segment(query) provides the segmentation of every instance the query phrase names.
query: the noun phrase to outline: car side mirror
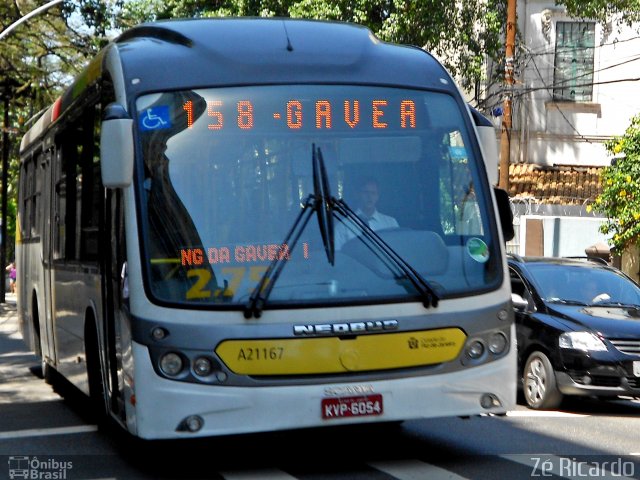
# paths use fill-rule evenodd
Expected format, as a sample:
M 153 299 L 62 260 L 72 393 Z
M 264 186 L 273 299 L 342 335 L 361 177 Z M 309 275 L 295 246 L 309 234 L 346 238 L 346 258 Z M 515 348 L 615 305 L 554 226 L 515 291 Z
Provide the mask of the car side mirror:
M 523 297 L 516 293 L 512 293 L 511 298 L 513 306 L 516 311 L 524 311 L 528 308 L 528 303 Z

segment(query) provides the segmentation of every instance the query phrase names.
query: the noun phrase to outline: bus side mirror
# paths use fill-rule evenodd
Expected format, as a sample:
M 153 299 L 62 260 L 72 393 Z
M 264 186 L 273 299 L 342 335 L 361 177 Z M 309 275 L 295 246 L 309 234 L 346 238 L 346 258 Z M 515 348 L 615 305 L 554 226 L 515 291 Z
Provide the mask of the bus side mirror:
M 496 131 L 493 125 L 488 126 L 484 125 L 478 125 L 477 129 L 481 145 L 482 145 L 485 165 L 486 166 L 487 174 L 492 185 L 498 184 L 498 170 L 497 166 L 499 157 L 497 140 L 496 135 Z
M 103 185 L 107 188 L 124 188 L 131 184 L 133 176 L 134 147 L 133 140 L 133 122 L 122 105 L 113 103 L 106 106 L 101 129 L 100 145 L 101 159 L 101 175 Z
M 489 119 L 477 110 L 469 105 L 473 120 L 478 134 L 478 138 L 482 148 L 485 166 L 489 180 L 492 185 L 498 184 L 498 163 L 499 159 L 498 142 L 496 133 L 496 129 Z
M 508 193 L 503 189 L 494 186 L 494 192 L 497 204 L 504 241 L 509 241 L 513 239 L 515 235 L 513 224 L 513 213 L 510 205 Z

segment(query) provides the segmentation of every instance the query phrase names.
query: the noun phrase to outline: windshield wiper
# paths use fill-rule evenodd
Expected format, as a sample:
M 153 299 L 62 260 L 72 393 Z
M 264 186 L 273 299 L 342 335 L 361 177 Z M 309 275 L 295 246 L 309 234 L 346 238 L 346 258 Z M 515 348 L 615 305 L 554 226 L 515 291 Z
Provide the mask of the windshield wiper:
M 551 298 L 546 301 L 553 303 L 561 304 L 566 305 L 585 306 L 589 305 L 586 302 L 578 300 L 571 299 Z
M 350 221 L 362 232 L 368 248 L 392 270 L 400 271 L 396 278 L 408 278 L 421 295 L 424 308 L 437 307 L 439 297 L 423 276 L 418 272 L 373 230 L 342 200 L 338 200 L 331 195 L 328 178 L 321 150 L 312 143 L 313 182 L 314 192 L 308 196 L 303 207 L 283 243 L 289 248 L 289 252 L 293 251 L 313 212 L 317 214 L 320 232 L 329 264 L 334 265 L 335 257 L 334 215 L 338 213 Z M 285 264 L 285 256 L 277 254 L 252 292 L 244 310 L 245 318 L 260 317 L 265 304 Z
M 259 282 L 252 292 L 244 310 L 244 317 L 248 319 L 254 316 L 259 319 L 265 303 L 284 265 L 284 254 L 281 250 L 276 255 L 261 278 Z M 315 203 L 314 195 L 310 194 L 307 198 L 303 207 L 293 224 L 282 245 L 286 245 L 291 253 L 305 228 L 315 208 Z
M 593 303 L 589 305 L 591 306 L 606 307 L 612 307 L 633 308 L 638 308 L 638 305 L 636 304 L 625 302 L 618 301 L 614 300 L 608 300 L 606 301 Z
M 291 254 L 314 211 L 317 215 L 320 231 L 328 261 L 333 265 L 335 260 L 335 246 L 333 216 L 333 206 L 331 202 L 331 197 L 328 178 L 322 155 L 321 149 L 312 144 L 313 182 L 314 192 L 308 195 L 303 207 L 288 233 L 282 245 L 287 247 Z M 275 256 L 251 294 L 244 310 L 244 317 L 248 319 L 252 317 L 259 318 L 270 294 L 285 264 L 285 257 L 284 252 L 280 251 Z
M 312 144 L 313 179 L 315 202 L 316 202 L 315 209 L 317 212 L 319 227 L 327 257 L 330 264 L 334 266 L 335 256 L 335 245 L 333 207 L 333 200 L 330 190 L 328 177 L 320 147 L 315 148 Z
M 343 200 L 338 200 L 332 197 L 331 202 L 333 206 L 333 210 L 347 219 L 362 232 L 362 240 L 366 240 L 365 245 L 393 271 L 393 266 L 403 274 L 397 278 L 407 277 L 421 295 L 423 304 L 426 309 L 431 306 L 436 307 L 440 298 L 424 277 L 410 264 L 403 258 L 356 214 L 354 210 Z

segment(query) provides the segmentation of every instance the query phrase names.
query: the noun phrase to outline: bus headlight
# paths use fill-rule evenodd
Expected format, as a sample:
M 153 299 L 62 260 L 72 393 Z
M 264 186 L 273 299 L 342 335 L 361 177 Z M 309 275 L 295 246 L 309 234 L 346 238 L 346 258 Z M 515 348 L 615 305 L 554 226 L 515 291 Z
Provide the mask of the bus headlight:
M 184 367 L 184 363 L 182 357 L 176 353 L 172 352 L 169 352 L 161 356 L 159 364 L 162 372 L 168 376 L 176 376 L 181 372 Z
M 475 360 L 479 358 L 483 355 L 485 348 L 482 342 L 478 340 L 473 340 L 466 348 L 466 355 L 470 358 Z
M 507 346 L 507 339 L 501 331 L 496 333 L 492 334 L 489 340 L 488 348 L 491 353 L 498 355 L 504 352 Z
M 204 357 L 197 357 L 193 363 L 193 370 L 196 375 L 203 377 L 210 375 L 212 371 L 212 363 L 208 358 Z

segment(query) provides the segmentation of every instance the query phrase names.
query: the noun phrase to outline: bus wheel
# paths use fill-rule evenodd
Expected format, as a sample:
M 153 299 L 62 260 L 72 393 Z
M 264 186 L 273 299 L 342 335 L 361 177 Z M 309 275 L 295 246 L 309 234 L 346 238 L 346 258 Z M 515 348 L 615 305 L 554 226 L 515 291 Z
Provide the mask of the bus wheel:
M 46 384 L 53 385 L 53 368 L 46 362 L 44 353 L 46 349 L 42 345 L 42 335 L 40 330 L 39 313 L 36 299 L 34 296 L 32 303 L 32 320 L 31 324 L 34 332 L 34 347 L 36 355 L 40 355 L 40 369 L 41 367 L 40 377 L 44 379 Z
M 107 413 L 105 398 L 105 391 L 99 355 L 98 342 L 98 338 L 94 320 L 92 318 L 88 318 L 85 325 L 85 346 L 90 400 L 91 412 L 99 423 L 106 419 Z

